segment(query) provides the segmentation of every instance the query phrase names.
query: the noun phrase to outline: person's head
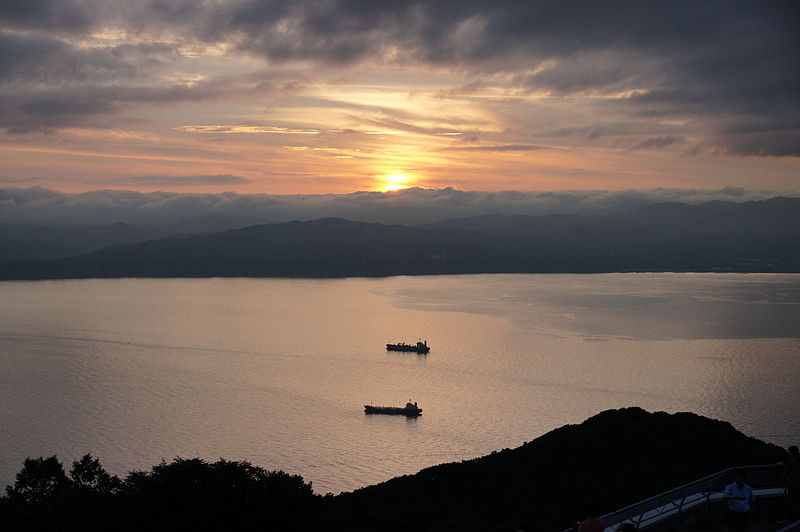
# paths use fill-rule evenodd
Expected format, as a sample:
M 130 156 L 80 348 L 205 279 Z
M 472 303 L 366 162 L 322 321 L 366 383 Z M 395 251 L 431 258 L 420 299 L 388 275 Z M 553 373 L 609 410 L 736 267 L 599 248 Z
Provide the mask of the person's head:
M 739 470 L 735 472 L 735 479 L 734 477 L 735 482 L 739 488 L 741 488 L 745 485 L 746 481 L 746 475 L 744 471 Z
M 790 455 L 790 456 L 795 457 L 795 458 L 800 456 L 800 450 L 798 450 L 798 446 L 794 445 L 788 447 L 788 451 Z
M 594 500 L 588 498 L 584 500 L 583 510 L 587 517 L 597 517 L 599 512 L 598 508 Z

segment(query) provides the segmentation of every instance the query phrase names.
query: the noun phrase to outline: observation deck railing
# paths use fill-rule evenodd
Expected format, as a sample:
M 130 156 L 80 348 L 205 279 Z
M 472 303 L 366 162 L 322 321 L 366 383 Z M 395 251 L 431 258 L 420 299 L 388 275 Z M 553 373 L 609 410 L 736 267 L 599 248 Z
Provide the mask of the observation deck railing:
M 744 471 L 747 475 L 747 483 L 753 488 L 756 499 L 760 497 L 777 497 L 785 495 L 784 481 L 786 468 L 777 464 L 734 467 L 724 470 L 675 488 L 602 516 L 603 521 L 606 525 L 605 532 L 614 532 L 620 524 L 627 522 L 635 525 L 641 531 L 652 528 L 692 511 L 710 513 L 710 503 L 721 498 L 724 487 L 734 481 L 734 471 Z M 572 528 L 564 532 L 572 532 Z

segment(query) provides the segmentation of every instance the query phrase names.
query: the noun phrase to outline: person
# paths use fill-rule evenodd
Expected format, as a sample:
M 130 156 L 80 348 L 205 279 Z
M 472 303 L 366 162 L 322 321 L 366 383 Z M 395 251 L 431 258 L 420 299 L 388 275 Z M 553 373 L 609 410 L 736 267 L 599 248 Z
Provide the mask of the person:
M 787 495 L 786 515 L 787 521 L 792 521 L 800 518 L 800 451 L 796 445 L 793 445 L 788 448 L 789 454 L 789 458 L 779 463 L 787 467 L 785 482 L 786 495 Z
M 584 510 L 586 515 L 586 519 L 578 525 L 577 532 L 603 532 L 605 528 L 605 524 L 598 515 L 598 511 L 595 503 L 591 500 L 586 500 L 584 504 Z
M 722 499 L 728 501 L 728 509 L 727 516 L 729 525 L 728 528 L 729 532 L 746 532 L 748 529 L 752 505 L 755 499 L 752 488 L 746 482 L 746 477 L 744 471 L 737 471 L 735 474 L 735 482 L 726 486 L 724 490 Z

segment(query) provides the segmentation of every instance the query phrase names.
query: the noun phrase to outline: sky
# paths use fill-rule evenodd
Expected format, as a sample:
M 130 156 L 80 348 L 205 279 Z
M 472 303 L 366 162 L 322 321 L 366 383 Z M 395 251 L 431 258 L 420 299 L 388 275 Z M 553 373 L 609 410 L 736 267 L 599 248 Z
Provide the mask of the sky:
M 0 188 L 79 194 L 97 190 L 250 195 L 317 195 L 421 189 L 499 192 L 677 190 L 767 190 L 789 195 L 800 193 L 800 8 L 795 1 L 587 1 L 481 0 L 407 2 L 380 0 L 2 0 L 0 16 Z

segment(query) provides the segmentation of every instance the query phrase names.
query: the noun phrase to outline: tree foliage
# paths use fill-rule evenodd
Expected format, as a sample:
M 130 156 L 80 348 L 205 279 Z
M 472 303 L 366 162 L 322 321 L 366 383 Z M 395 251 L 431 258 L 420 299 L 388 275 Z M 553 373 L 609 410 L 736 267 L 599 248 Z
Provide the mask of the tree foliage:
M 48 458 L 39 457 L 35 459 L 27 458 L 24 462 L 22 470 L 17 474 L 14 486 L 6 486 L 6 492 L 10 499 L 32 504 L 43 503 L 52 499 L 70 486 L 70 481 L 66 475 L 62 465 L 55 455 Z
M 121 486 L 121 482 L 118 477 L 112 476 L 106 472 L 100 464 L 99 459 L 93 458 L 90 454 L 86 454 L 79 460 L 73 461 L 70 473 L 73 489 L 82 493 L 111 494 L 117 492 Z
M 123 481 L 107 473 L 97 459 L 88 454 L 72 463 L 69 478 L 56 457 L 27 459 L 13 486 L 7 486 L 7 497 L 0 499 L 0 530 L 188 530 L 225 529 L 248 530 L 252 529 L 297 530 L 310 528 L 321 499 L 301 477 L 278 471 L 269 471 L 246 462 L 220 460 L 211 463 L 198 458 L 176 458 L 171 463 L 162 462 L 148 471 L 131 471 Z

